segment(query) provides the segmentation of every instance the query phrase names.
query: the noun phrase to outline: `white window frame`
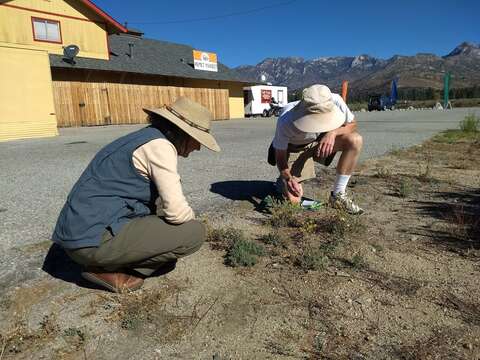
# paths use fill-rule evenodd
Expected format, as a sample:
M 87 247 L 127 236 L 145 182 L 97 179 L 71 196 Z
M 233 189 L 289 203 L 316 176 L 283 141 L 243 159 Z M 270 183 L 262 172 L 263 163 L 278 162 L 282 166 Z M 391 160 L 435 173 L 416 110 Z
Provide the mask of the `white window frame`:
M 60 21 L 49 19 L 34 17 L 31 18 L 32 24 L 33 38 L 35 41 L 46 42 L 51 43 L 62 44 L 62 37 Z M 48 28 L 49 23 L 51 25 L 56 25 L 58 32 L 54 34 L 55 36 L 49 36 L 49 31 L 53 27 Z M 39 35 L 36 30 L 37 26 L 41 26 L 44 25 L 44 36 Z

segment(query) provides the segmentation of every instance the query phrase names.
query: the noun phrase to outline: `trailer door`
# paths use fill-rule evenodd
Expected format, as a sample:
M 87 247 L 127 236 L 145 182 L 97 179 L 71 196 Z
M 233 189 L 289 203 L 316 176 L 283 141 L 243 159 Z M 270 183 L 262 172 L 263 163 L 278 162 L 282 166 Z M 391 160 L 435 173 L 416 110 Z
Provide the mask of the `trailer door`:
M 277 95 L 277 100 L 279 104 L 284 105 L 285 101 L 284 100 L 284 91 L 285 90 L 282 89 L 278 90 Z

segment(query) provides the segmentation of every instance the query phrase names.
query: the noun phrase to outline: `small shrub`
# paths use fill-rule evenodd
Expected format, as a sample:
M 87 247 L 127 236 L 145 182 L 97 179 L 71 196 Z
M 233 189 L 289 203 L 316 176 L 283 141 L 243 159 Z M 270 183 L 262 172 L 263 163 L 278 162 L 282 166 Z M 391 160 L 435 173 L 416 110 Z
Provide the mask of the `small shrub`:
M 313 342 L 313 349 L 315 354 L 317 355 L 321 355 L 325 349 L 327 343 L 326 338 L 326 334 L 322 332 L 316 335 Z
M 47 335 L 49 335 L 57 332 L 58 330 L 59 329 L 54 316 L 44 315 L 44 316 L 40 322 L 40 326 L 43 332 Z
M 424 158 L 425 159 L 425 163 L 419 163 L 418 166 L 418 174 L 417 179 L 423 182 L 428 182 L 432 183 L 437 181 L 432 177 L 432 162 L 433 156 L 431 153 L 427 153 Z
M 315 219 L 309 218 L 305 218 L 301 223 L 299 226 L 299 229 L 302 235 L 302 236 L 306 236 L 306 235 L 315 233 L 317 229 L 317 223 Z
M 281 232 L 277 230 L 275 230 L 265 235 L 261 236 L 259 240 L 268 245 L 271 245 L 275 247 L 282 246 L 282 247 L 286 247 L 288 240 L 286 236 Z
M 67 342 L 77 349 L 83 346 L 85 342 L 86 338 L 86 337 L 85 333 L 81 330 L 77 328 L 74 328 L 70 327 L 66 329 L 65 329 L 63 334 Z
M 300 224 L 299 214 L 302 212 L 301 206 L 297 204 L 293 204 L 287 201 L 282 202 L 278 201 L 273 203 L 271 209 L 270 208 L 271 216 L 269 222 L 274 227 L 298 227 Z
M 386 179 L 391 177 L 392 176 L 392 172 L 388 168 L 384 167 L 379 167 L 378 169 L 377 167 L 374 177 L 379 178 Z
M 137 330 L 144 326 L 143 325 L 144 319 L 138 314 L 132 312 L 130 313 L 129 313 L 121 319 L 120 324 L 121 328 L 127 330 Z
M 232 244 L 232 245 L 227 251 L 225 258 L 225 264 L 233 267 L 242 266 L 250 267 L 257 263 L 257 256 L 265 256 L 265 251 L 264 247 L 251 241 L 248 241 L 241 239 Z
M 342 244 L 342 239 L 334 236 L 331 240 L 327 242 L 320 245 L 320 251 L 324 254 L 328 256 L 332 256 L 339 245 Z
M 480 118 L 476 117 L 475 114 L 468 114 L 470 115 L 466 115 L 464 119 L 460 122 L 459 126 L 461 131 L 463 132 L 470 133 L 475 133 L 479 132 L 480 122 Z
M 368 264 L 364 258 L 361 255 L 357 254 L 352 258 L 352 259 L 350 262 L 351 267 L 357 270 L 367 269 L 368 268 Z
M 338 209 L 332 213 L 332 214 L 317 221 L 317 231 L 319 232 L 323 231 L 331 234 L 333 239 L 337 242 L 345 239 L 348 235 L 353 234 L 357 235 L 362 233 L 365 231 L 366 227 L 363 222 L 361 217 L 353 215 Z
M 212 243 L 214 249 L 219 250 L 224 250 L 231 246 L 238 241 L 245 240 L 245 236 L 242 230 L 231 227 L 224 228 L 220 228 L 216 229 L 210 227 L 207 232 L 206 241 Z
M 77 336 L 83 343 L 85 340 L 85 335 L 81 329 L 75 328 L 70 327 L 64 330 L 64 336 L 70 337 L 74 337 Z
M 408 197 L 412 194 L 412 187 L 410 183 L 407 179 L 401 179 L 397 189 L 397 193 L 399 197 L 403 198 L 407 198 Z
M 296 265 L 301 268 L 305 270 L 313 270 L 317 271 L 319 270 L 323 270 L 327 267 L 329 263 L 329 258 L 321 250 L 317 249 L 312 249 L 308 248 L 301 255 L 297 257 L 296 261 Z

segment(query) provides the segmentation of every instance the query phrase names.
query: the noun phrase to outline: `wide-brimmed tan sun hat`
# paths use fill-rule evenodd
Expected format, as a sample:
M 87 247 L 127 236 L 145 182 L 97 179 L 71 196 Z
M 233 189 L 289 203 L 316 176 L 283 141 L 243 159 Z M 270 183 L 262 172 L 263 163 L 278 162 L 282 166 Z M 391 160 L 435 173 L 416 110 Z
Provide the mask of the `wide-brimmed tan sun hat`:
M 295 127 L 304 132 L 318 133 L 331 131 L 343 125 L 345 121 L 345 116 L 335 104 L 332 98 L 332 94 L 329 88 L 324 85 L 315 84 L 304 89 L 302 95 L 302 99 L 294 109 L 292 115 L 296 118 L 292 121 Z
M 168 120 L 177 126 L 200 143 L 210 149 L 217 152 L 221 150 L 214 137 L 210 134 L 211 124 L 213 117 L 212 113 L 208 109 L 197 103 L 185 97 L 179 97 L 175 102 L 170 105 L 166 105 L 160 108 L 150 109 L 146 108 L 142 109 L 148 114 L 156 114 Z

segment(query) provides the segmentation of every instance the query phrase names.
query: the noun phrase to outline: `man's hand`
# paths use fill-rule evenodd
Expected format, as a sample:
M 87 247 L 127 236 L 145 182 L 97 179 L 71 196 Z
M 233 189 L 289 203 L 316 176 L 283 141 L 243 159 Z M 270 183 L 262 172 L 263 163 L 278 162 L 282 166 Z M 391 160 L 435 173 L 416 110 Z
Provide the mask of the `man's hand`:
M 302 195 L 303 191 L 302 187 L 299 182 L 292 177 L 288 178 L 290 179 L 285 180 L 287 187 L 287 191 L 292 194 L 296 197 L 300 197 Z
M 333 151 L 336 135 L 335 131 L 330 131 L 325 134 L 320 141 L 317 150 L 316 156 L 320 158 L 325 158 L 329 156 Z

